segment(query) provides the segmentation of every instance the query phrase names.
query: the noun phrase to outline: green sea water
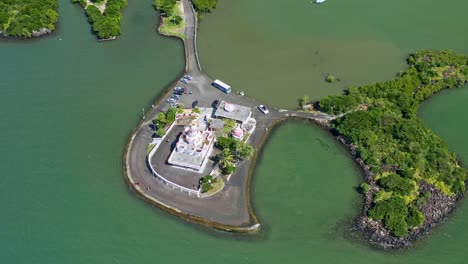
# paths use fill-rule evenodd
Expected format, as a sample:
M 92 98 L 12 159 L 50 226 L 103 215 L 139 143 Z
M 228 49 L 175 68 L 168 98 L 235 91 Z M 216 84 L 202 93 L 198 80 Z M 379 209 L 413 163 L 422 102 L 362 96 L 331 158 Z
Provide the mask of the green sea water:
M 235 1 L 220 1 L 216 11 L 206 16 L 200 29 L 198 45 L 202 66 L 211 77 L 221 79 L 236 89 L 270 104 L 287 108 L 297 108 L 297 99 L 307 93 L 314 101 L 330 94 L 339 94 L 346 87 L 391 79 L 399 70 L 406 68 L 405 59 L 410 52 L 423 49 L 452 49 L 459 52 L 468 53 L 468 27 L 465 20 L 468 2 L 461 0 L 411 0 L 378 1 L 366 0 L 330 0 L 321 5 L 313 4 L 314 0 L 237 0 Z M 324 81 L 327 73 L 337 77 L 342 81 L 329 84 Z
M 401 252 L 384 252 L 375 250 L 347 236 L 346 224 L 355 214 L 361 198 L 355 190 L 360 181 L 359 171 L 344 150 L 322 129 L 305 123 L 289 121 L 274 130 L 271 139 L 264 148 L 253 178 L 252 199 L 263 228 L 258 234 L 240 235 L 217 232 L 183 221 L 146 204 L 129 191 L 122 177 L 122 152 L 129 135 L 141 116 L 141 112 L 184 68 L 183 47 L 180 41 L 158 36 L 155 30 L 157 15 L 151 7 L 152 1 L 131 1 L 124 12 L 123 34 L 117 41 L 97 43 L 92 35 L 81 8 L 64 0 L 60 4 L 60 23 L 56 33 L 38 41 L 0 41 L 0 167 L 2 171 L 0 179 L 0 263 L 132 263 L 421 263 L 465 263 L 468 254 L 464 248 L 468 240 L 468 220 L 466 203 L 430 237 L 423 240 L 412 249 Z M 468 144 L 465 139 L 468 129 L 464 104 L 468 99 L 468 87 L 441 93 L 423 106 L 421 114 L 428 126 L 434 128 L 464 160 L 468 160 Z M 401 69 L 399 61 L 379 78 L 384 78 Z M 207 28 L 216 19 L 214 14 L 206 19 Z M 274 20 L 277 13 L 264 13 L 266 19 Z M 447 41 L 447 45 L 458 45 L 455 36 Z M 220 11 L 231 2 L 221 0 Z M 411 26 L 427 30 L 423 22 Z M 332 7 L 341 3 L 329 1 Z M 287 98 L 289 92 L 279 91 Z M 209 36 L 203 33 L 199 41 Z

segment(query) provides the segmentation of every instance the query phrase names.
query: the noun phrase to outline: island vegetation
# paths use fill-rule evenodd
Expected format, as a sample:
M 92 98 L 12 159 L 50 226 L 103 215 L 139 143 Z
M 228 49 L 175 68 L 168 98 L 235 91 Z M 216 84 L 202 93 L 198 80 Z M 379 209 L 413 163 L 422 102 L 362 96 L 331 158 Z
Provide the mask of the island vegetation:
M 127 0 L 98 0 L 94 1 L 80 0 L 71 0 L 75 3 L 78 3 L 85 8 L 87 16 L 89 21 L 92 25 L 92 29 L 100 39 L 111 39 L 121 34 L 121 21 L 122 17 L 121 10 L 123 8 L 128 4 Z
M 205 13 L 210 12 L 217 7 L 218 0 L 192 0 L 193 5 L 196 11 L 201 13 Z
M 455 154 L 449 150 L 447 144 L 422 122 L 416 115 L 420 103 L 435 93 L 445 88 L 460 87 L 468 81 L 468 57 L 446 51 L 424 51 L 411 54 L 407 60 L 410 67 L 393 80 L 349 88 L 342 96 L 329 96 L 318 102 L 318 108 L 331 115 L 340 116 L 331 122 L 330 127 L 333 133 L 343 140 L 350 148 L 365 171 L 365 181 L 360 187 L 366 198 L 364 212 L 370 225 L 381 225 L 373 231 L 385 229 L 390 232 L 388 236 L 399 238 L 418 233 L 423 230 L 425 225 L 429 226 L 440 220 L 440 215 L 434 208 L 443 208 L 453 206 L 453 203 L 443 201 L 452 201 L 464 194 L 467 173 L 460 165 Z
M 51 32 L 55 28 L 55 24 L 58 20 L 58 12 L 57 14 L 58 4 L 56 0 L 2 0 L 0 3 L 0 35 L 19 37 L 28 37 L 39 36 L 43 34 Z
M 184 30 L 185 24 L 183 17 L 182 9 L 182 1 L 170 0 L 154 0 L 154 6 L 161 14 L 161 23 L 158 30 L 162 34 L 168 36 L 175 36 L 183 39 L 185 38 L 185 34 Z
M 153 121 L 154 128 L 155 132 L 155 136 L 159 137 L 163 137 L 166 133 L 167 130 L 171 124 L 175 121 L 175 117 L 177 113 L 179 108 L 171 107 L 164 113 L 165 112 L 160 112 Z
M 329 83 L 333 83 L 341 80 L 335 76 L 331 74 L 327 74 L 325 78 L 325 81 Z

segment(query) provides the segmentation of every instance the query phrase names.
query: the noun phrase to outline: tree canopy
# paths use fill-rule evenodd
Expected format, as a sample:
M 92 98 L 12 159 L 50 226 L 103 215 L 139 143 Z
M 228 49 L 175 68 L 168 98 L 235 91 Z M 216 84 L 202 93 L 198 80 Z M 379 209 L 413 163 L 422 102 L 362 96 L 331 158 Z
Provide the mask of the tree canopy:
M 322 110 L 332 115 L 347 114 L 331 122 L 331 128 L 334 133 L 343 137 L 356 148 L 357 156 L 362 159 L 374 174 L 380 191 L 376 195 L 374 207 L 369 211 L 369 216 L 376 220 L 382 220 L 385 226 L 396 236 L 404 236 L 411 227 L 422 224 L 424 217 L 415 204 L 421 194 L 418 189 L 419 184 L 424 181 L 435 186 L 446 195 L 451 195 L 465 191 L 466 171 L 459 165 L 455 154 L 449 151 L 447 144 L 430 129 L 425 126 L 417 116 L 417 110 L 420 103 L 435 93 L 445 88 L 460 87 L 468 81 L 468 57 L 446 51 L 423 51 L 410 55 L 408 59 L 409 68 L 393 80 L 349 88 L 342 96 L 330 96 L 320 101 L 319 106 Z
M 215 9 L 218 2 L 218 0 L 192 0 L 192 4 L 193 3 L 195 9 L 200 12 L 211 12 L 212 9 Z
M 154 3 L 155 8 L 159 11 L 165 13 L 168 17 L 173 11 L 174 7 L 176 4 L 177 0 L 155 0 Z
M 86 1 L 82 0 L 72 0 L 73 2 L 81 4 L 85 9 L 89 21 L 92 25 L 93 30 L 99 38 L 104 39 L 112 38 L 121 34 L 121 18 L 122 20 L 121 9 L 127 5 L 127 0 L 108 0 L 106 4 L 104 13 L 101 13 L 99 9 L 93 4 L 87 5 Z
M 0 3 L 0 31 L 3 31 L 3 35 L 11 36 L 32 37 L 33 31 L 39 31 L 43 29 L 54 30 L 55 24 L 58 20 L 58 12 L 57 14 L 58 5 L 56 0 L 2 0 Z

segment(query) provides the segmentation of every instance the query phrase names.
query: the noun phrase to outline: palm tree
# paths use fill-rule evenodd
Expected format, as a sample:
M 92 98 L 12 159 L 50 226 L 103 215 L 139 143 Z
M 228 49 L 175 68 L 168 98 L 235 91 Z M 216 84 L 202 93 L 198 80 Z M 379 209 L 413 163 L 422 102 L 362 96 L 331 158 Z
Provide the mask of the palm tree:
M 221 167 L 226 167 L 230 165 L 235 162 L 235 160 L 231 150 L 229 148 L 225 148 L 219 156 L 219 162 L 218 162 Z

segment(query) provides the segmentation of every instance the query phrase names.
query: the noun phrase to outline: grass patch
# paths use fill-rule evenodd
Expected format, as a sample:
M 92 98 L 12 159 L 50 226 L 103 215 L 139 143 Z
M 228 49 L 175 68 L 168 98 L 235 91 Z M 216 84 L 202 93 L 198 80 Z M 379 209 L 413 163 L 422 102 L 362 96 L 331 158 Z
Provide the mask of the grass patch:
M 154 144 L 149 144 L 147 148 L 147 149 L 146 155 L 150 155 L 148 154 L 153 150 L 156 145 Z
M 204 194 L 208 196 L 211 195 L 212 195 L 220 191 L 224 188 L 225 184 L 223 180 L 221 178 L 217 178 L 215 182 L 211 184 L 211 189 L 205 193 Z
M 183 18 L 184 16 L 181 11 L 182 1 L 178 1 L 176 5 L 174 5 L 172 12 L 171 11 L 169 16 L 163 18 L 162 24 L 160 26 L 159 30 L 161 34 L 169 36 L 175 36 L 180 38 L 183 39 L 185 38 L 185 31 L 183 30 L 185 27 L 185 21 Z

